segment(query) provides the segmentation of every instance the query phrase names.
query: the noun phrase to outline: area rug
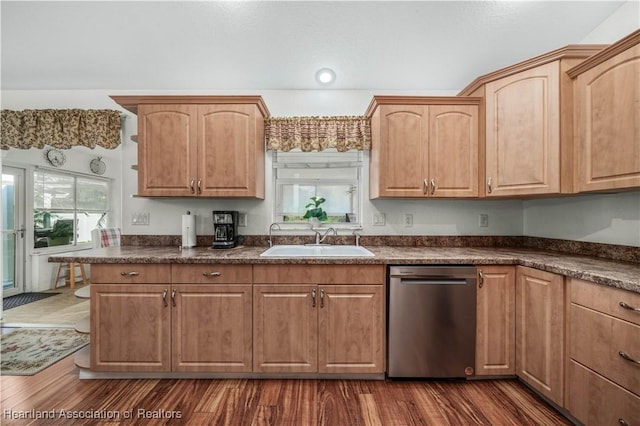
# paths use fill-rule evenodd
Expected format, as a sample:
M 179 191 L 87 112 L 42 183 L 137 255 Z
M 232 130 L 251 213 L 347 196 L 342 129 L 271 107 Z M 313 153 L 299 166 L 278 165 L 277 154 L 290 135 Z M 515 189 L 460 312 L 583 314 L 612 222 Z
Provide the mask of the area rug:
M 0 360 L 0 374 L 16 376 L 23 375 L 33 375 L 85 346 L 89 343 L 89 335 L 78 333 L 75 329 L 45 328 L 21 328 L 0 336 L 1 343 Z
M 8 297 L 3 299 L 3 310 L 7 310 L 13 308 L 43 299 L 49 297 L 54 296 L 61 293 L 53 293 L 24 293 L 13 296 Z

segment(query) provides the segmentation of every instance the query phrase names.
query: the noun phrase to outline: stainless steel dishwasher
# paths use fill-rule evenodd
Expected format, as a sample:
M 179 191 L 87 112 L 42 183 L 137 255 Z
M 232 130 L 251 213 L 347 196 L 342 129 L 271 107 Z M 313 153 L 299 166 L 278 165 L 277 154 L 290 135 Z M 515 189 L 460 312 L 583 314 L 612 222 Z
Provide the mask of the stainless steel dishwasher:
M 476 270 L 475 266 L 459 265 L 449 266 L 392 266 L 389 271 L 388 376 L 399 378 L 461 378 L 473 375 L 475 366 L 476 300 Z

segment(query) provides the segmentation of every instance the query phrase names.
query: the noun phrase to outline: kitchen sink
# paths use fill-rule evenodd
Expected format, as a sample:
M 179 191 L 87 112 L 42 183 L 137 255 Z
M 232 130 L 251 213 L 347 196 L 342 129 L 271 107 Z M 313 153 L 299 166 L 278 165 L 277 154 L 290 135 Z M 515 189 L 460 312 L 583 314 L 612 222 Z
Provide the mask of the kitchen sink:
M 265 257 L 374 257 L 374 254 L 365 248 L 360 246 L 346 245 L 275 245 L 263 252 L 260 256 Z

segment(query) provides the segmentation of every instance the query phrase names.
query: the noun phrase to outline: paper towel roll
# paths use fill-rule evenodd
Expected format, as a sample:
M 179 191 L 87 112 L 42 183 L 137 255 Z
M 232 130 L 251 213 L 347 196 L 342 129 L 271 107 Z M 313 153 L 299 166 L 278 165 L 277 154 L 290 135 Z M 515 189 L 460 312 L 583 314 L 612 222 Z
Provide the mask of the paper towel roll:
M 187 215 L 182 215 L 182 247 L 185 248 L 196 247 L 196 224 L 195 215 L 185 214 Z

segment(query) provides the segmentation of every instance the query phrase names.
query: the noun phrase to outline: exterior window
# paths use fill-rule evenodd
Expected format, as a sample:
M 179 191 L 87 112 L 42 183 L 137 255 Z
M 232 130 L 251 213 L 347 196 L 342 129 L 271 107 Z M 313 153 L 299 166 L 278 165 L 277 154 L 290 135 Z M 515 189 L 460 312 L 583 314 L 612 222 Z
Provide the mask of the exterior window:
M 334 150 L 327 150 L 320 152 L 307 152 L 293 151 L 287 152 L 275 151 L 273 164 L 275 180 L 275 222 L 307 224 L 307 219 L 303 218 L 306 210 L 305 206 L 311 202 L 310 198 L 315 196 L 326 200 L 321 206 L 328 216 L 327 222 L 332 226 L 341 225 L 348 227 L 359 227 L 361 223 L 361 175 L 363 162 L 361 151 L 350 151 L 340 153 Z
M 39 248 L 57 246 L 73 246 L 91 242 L 91 230 L 106 223 L 108 211 L 109 187 L 109 181 L 105 179 L 100 179 L 53 171 L 39 169 L 34 172 L 34 248 Z

